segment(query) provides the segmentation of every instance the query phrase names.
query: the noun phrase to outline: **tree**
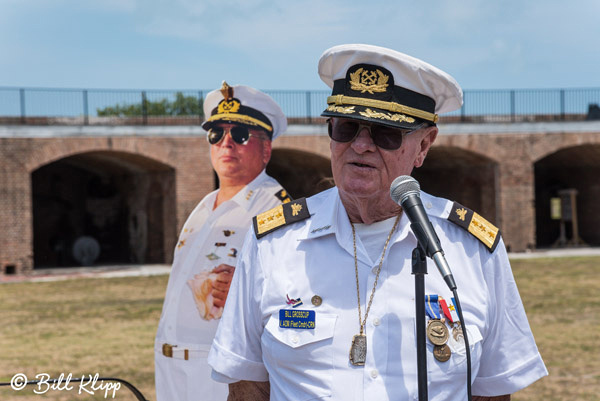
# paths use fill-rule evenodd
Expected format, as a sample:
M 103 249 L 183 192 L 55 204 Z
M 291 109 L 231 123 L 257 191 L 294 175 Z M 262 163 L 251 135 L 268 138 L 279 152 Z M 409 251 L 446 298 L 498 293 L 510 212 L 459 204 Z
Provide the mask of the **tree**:
M 142 103 L 128 104 L 109 106 L 97 109 L 97 114 L 101 117 L 108 116 L 131 117 L 147 115 L 150 116 L 198 116 L 203 117 L 203 100 L 193 96 L 186 96 L 181 92 L 175 92 L 175 100 L 170 101 L 166 98 L 155 101 L 150 101 L 146 100 Z

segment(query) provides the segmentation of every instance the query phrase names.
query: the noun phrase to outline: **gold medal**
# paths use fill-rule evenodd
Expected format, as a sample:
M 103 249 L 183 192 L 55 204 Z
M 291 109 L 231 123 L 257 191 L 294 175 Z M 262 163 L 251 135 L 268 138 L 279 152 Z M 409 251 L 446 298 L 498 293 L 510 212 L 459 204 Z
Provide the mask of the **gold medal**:
M 428 337 L 432 344 L 439 346 L 446 344 L 449 337 L 449 332 L 444 322 L 438 319 L 433 319 L 428 322 L 426 332 Z
M 364 366 L 366 359 L 367 345 L 367 341 L 366 336 L 362 334 L 358 334 L 353 337 L 352 344 L 349 355 L 351 363 L 356 366 Z
M 444 344 L 442 345 L 438 345 L 434 346 L 433 353 L 435 359 L 441 362 L 445 362 L 449 360 L 451 356 L 451 351 L 448 345 Z

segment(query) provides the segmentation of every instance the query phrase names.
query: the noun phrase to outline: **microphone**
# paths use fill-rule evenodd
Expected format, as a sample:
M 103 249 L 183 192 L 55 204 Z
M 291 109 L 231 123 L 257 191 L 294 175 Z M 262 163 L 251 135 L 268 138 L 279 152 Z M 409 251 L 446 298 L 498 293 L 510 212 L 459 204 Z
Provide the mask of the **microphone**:
M 411 228 L 417 239 L 419 244 L 427 256 L 434 260 L 437 267 L 449 288 L 453 291 L 457 288 L 449 266 L 446 260 L 438 237 L 424 209 L 420 196 L 420 186 L 417 180 L 410 176 L 398 176 L 392 183 L 390 189 L 390 195 L 393 201 L 401 206 L 409 219 L 411 223 Z

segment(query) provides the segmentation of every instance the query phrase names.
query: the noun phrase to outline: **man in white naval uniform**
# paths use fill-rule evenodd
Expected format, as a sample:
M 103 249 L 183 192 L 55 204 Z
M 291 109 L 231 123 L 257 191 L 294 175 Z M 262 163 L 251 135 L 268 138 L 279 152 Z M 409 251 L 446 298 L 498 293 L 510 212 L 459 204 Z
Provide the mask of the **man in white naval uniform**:
M 250 87 L 240 85 L 232 87 L 224 83 L 222 88 L 208 94 L 204 103 L 204 111 L 207 118 L 202 127 L 208 131 L 207 137 L 210 144 L 211 163 L 219 178 L 220 188 L 206 196 L 193 211 L 183 226 L 175 251 L 173 264 L 155 342 L 155 374 L 157 401 L 210 400 L 226 400 L 228 392 L 227 385 L 212 381 L 206 358 L 221 316 L 236 262 L 246 233 L 250 227 L 252 216 L 290 199 L 279 183 L 265 173 L 265 168 L 271 156 L 271 141 L 287 129 L 287 121 L 279 106 L 267 95 Z
M 209 356 L 214 379 L 230 383 L 230 395 L 242 401 L 253 388 L 269 380 L 271 400 L 416 400 L 418 395 L 415 308 L 415 297 L 410 255 L 418 243 L 407 217 L 390 197 L 390 185 L 397 176 L 410 174 L 414 167 L 420 167 L 437 134 L 437 114 L 455 110 L 462 105 L 462 90 L 451 76 L 420 60 L 392 50 L 366 45 L 341 45 L 325 51 L 319 63 L 319 75 L 334 90 L 323 115 L 328 117 L 332 166 L 336 187 L 306 199 L 296 200 L 254 217 L 254 231 L 247 235 L 235 273 L 229 299 Z M 423 203 L 457 281 L 471 351 L 473 400 L 510 400 L 510 395 L 547 374 L 528 324 L 499 230 L 480 216 L 460 204 L 421 193 Z M 465 343 L 452 301 L 453 295 L 430 260 L 425 289 L 430 309 L 427 345 L 428 394 L 431 401 L 467 400 Z

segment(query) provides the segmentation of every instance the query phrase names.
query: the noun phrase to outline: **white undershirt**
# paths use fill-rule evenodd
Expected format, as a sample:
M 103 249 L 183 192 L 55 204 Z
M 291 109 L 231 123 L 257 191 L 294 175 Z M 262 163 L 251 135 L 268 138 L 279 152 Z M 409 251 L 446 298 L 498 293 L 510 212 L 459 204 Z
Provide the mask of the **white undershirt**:
M 384 246 L 388 236 L 393 226 L 396 219 L 396 216 L 384 220 L 370 224 L 354 224 L 357 236 L 365 249 L 371 260 L 375 263 L 379 263 Z

